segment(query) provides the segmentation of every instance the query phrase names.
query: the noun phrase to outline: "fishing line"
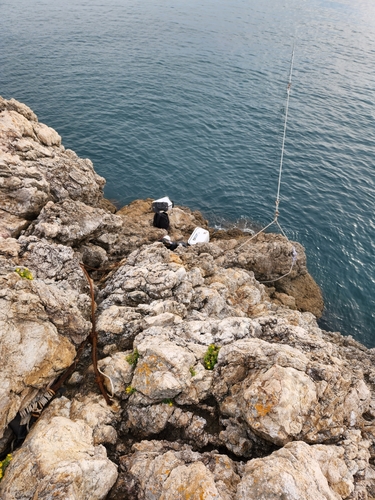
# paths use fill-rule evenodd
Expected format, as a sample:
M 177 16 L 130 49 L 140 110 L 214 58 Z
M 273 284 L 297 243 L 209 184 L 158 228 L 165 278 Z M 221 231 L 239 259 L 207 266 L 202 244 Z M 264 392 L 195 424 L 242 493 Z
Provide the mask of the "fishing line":
M 277 192 L 275 203 L 275 212 L 274 219 L 267 225 L 240 245 L 237 250 L 239 250 L 267 229 L 274 224 L 276 224 L 285 238 L 288 239 L 278 221 L 279 213 L 280 194 L 284 155 L 286 138 L 289 103 L 291 90 L 293 69 L 295 49 L 294 44 L 293 47 L 289 75 L 287 87 L 287 96 L 285 108 L 285 114 L 283 132 L 279 170 Z M 276 281 L 290 274 L 297 259 L 297 253 L 293 245 L 292 250 L 292 264 L 289 272 L 280 277 L 276 278 L 276 279 L 263 282 L 263 283 Z

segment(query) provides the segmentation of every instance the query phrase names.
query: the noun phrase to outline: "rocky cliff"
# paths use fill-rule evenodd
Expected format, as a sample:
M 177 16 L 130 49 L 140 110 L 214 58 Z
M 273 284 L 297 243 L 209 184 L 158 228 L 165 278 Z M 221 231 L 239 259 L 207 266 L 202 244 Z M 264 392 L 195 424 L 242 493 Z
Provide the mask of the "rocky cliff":
M 320 330 L 316 321 L 324 308 L 320 290 L 307 271 L 304 248 L 280 235 L 262 233 L 250 241 L 242 231 L 210 231 L 210 242 L 169 251 L 159 240 L 167 231 L 152 227 L 151 200 L 138 200 L 118 211 L 103 196 L 104 179 L 96 175 L 91 162 L 64 148 L 57 132 L 40 122 L 25 104 L 0 98 L 0 355 L 2 370 L 0 393 L 0 453 L 7 454 L 13 441 L 17 447 L 0 483 L 0 499 L 25 499 L 216 499 L 375 499 L 375 386 L 374 353 L 350 338 Z M 200 213 L 176 206 L 171 213 L 171 238 L 186 240 L 196 226 L 209 227 Z M 90 359 L 94 332 L 98 334 L 98 372 Z M 63 394 L 55 394 L 56 380 L 71 366 Z M 94 380 L 102 380 L 110 399 L 108 405 Z M 25 436 L 17 440 L 18 429 L 23 428 Z M 298 258 L 291 268 L 294 248 Z

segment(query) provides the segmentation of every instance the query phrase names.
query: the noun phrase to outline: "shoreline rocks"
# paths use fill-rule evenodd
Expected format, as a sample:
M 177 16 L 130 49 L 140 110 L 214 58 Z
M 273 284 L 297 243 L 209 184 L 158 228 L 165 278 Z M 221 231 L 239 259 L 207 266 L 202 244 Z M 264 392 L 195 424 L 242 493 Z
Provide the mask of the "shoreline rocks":
M 210 230 L 210 242 L 169 251 L 160 241 L 167 231 L 152 227 L 151 200 L 137 200 L 117 211 L 103 196 L 104 179 L 95 173 L 92 163 L 63 148 L 59 134 L 40 122 L 26 104 L 0 99 L 0 355 L 3 368 L 0 396 L 0 453 L 5 453 L 14 437 L 15 419 L 27 416 L 46 391 L 73 362 L 78 348 L 92 331 L 90 287 L 80 264 L 85 264 L 93 282 L 100 371 L 113 404 L 107 405 L 96 386 L 88 344 L 67 383 L 64 397 L 52 399 L 15 453 L 0 483 L 0 497 L 5 500 L 61 497 L 73 499 L 192 499 L 299 498 L 361 500 L 375 498 L 375 353 L 349 337 L 321 330 L 317 323 L 324 307 L 320 289 L 308 272 L 304 247 L 277 234 L 260 234 L 249 242 L 246 232 L 212 230 L 201 214 L 184 207 L 172 208 L 170 236 L 175 240 L 186 240 L 197 225 Z

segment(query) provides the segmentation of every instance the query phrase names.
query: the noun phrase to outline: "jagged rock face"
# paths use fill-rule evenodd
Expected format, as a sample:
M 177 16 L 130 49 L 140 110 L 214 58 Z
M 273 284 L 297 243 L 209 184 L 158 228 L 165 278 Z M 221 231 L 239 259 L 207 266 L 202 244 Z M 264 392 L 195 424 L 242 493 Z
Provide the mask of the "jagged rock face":
M 258 339 L 250 339 L 235 342 L 221 349 L 218 362 L 218 384 L 214 391 L 222 406 L 222 411 L 232 418 L 243 418 L 253 431 L 267 440 L 279 445 L 283 445 L 292 440 L 303 439 L 310 443 L 333 440 L 343 433 L 348 424 L 360 421 L 369 404 L 370 393 L 364 381 L 352 376 L 349 370 L 331 356 L 327 356 L 329 363 L 312 361 L 310 356 L 288 346 L 272 344 Z M 321 380 L 317 380 L 317 373 L 321 373 Z M 315 380 L 310 376 L 315 375 Z
M 347 497 L 354 489 L 353 478 L 349 473 L 344 461 L 340 459 L 340 451 L 335 449 L 337 447 L 329 447 L 325 455 L 331 454 L 331 461 L 327 468 L 326 456 L 315 456 L 314 447 L 309 447 L 306 443 L 296 442 L 289 444 L 282 449 L 265 458 L 253 460 L 246 464 L 242 480 L 234 498 L 238 500 L 246 498 L 286 498 L 290 499 L 311 498 L 318 500 L 337 500 Z M 305 474 L 308 469 L 309 474 Z
M 91 303 L 87 293 L 88 285 L 78 261 L 72 249 L 64 246 L 51 244 L 33 237 L 29 238 L 23 236 L 16 240 L 12 238 L 0 239 L 0 338 L 0 357 L 3 361 L 2 384 L 0 403 L 1 407 L 0 436 L 19 410 L 24 409 L 40 393 L 66 368 L 73 362 L 76 353 L 75 346 L 82 342 L 91 331 L 90 312 Z M 32 280 L 17 274 L 16 269 L 29 269 Z
M 103 382 L 113 401 L 110 407 L 95 391 L 93 367 L 88 365 L 87 351 L 68 382 L 67 398 L 56 399 L 47 407 L 20 449 L 16 451 L 0 485 L 0 497 L 9 500 L 17 498 L 123 499 L 189 499 L 298 498 L 361 500 L 375 498 L 375 384 L 374 353 L 349 338 L 320 330 L 316 322 L 324 307 L 320 291 L 307 271 L 304 248 L 280 235 L 261 234 L 251 239 L 239 231 L 210 231 L 211 242 L 169 251 L 159 240 L 167 231 L 152 227 L 151 200 L 137 200 L 118 212 L 101 196 L 105 180 L 96 175 L 91 163 L 62 148 L 60 135 L 39 121 L 26 105 L 0 98 L 0 358 L 3 366 L 0 407 L 0 451 L 4 450 L 12 437 L 7 424 L 45 390 L 73 360 L 76 348 L 92 332 L 90 288 L 80 263 L 99 269 L 92 273 L 96 303 L 96 325 Z M 172 239 L 186 241 L 196 226 L 209 227 L 201 214 L 176 206 L 170 213 Z
M 148 304 L 156 300 L 170 299 L 180 305 L 189 317 L 195 318 L 214 317 L 243 316 L 250 311 L 263 311 L 272 305 L 263 301 L 268 297 L 263 286 L 256 282 L 251 272 L 238 269 L 228 269 L 218 268 L 211 254 L 205 253 L 198 254 L 198 249 L 181 247 L 178 252 L 172 253 L 159 243 L 153 245 L 131 253 L 124 265 L 119 268 L 108 281 L 106 286 L 100 294 L 101 308 L 106 308 L 112 305 L 130 306 L 142 305 L 145 312 Z M 173 316 L 164 316 L 164 322 L 168 318 L 173 322 Z
M 369 411 L 371 395 L 361 372 L 355 372 L 334 345 L 326 341 L 312 314 L 290 310 L 271 304 L 263 286 L 256 282 L 251 272 L 236 268 L 219 268 L 212 254 L 221 256 L 217 248 L 184 249 L 171 253 L 158 243 L 131 254 L 123 265 L 114 272 L 99 295 L 99 322 L 102 336 L 112 334 L 111 341 L 120 344 L 123 336 L 128 342 L 132 336 L 139 356 L 136 366 L 126 366 L 130 351 L 109 356 L 103 363 L 103 371 L 115 380 L 117 397 L 126 402 L 122 432 L 140 438 L 153 438 L 157 435 L 183 440 L 199 449 L 208 445 L 225 449 L 252 464 L 256 456 L 271 454 L 274 449 L 301 440 L 310 443 L 344 442 L 347 430 L 363 426 L 363 414 Z M 355 452 L 355 460 L 346 455 L 342 443 L 339 451 L 344 457 L 338 468 L 347 471 L 334 482 L 322 465 L 318 466 L 310 448 L 301 448 L 301 465 L 293 473 L 299 483 L 298 475 L 311 466 L 318 471 L 312 480 L 305 478 L 296 490 L 296 498 L 303 498 L 309 490 L 319 492 L 320 498 L 346 498 L 354 487 L 353 474 L 366 475 L 369 470 L 362 460 L 362 451 Z M 216 367 L 211 371 L 204 368 L 204 358 L 210 344 L 221 346 Z M 289 485 L 265 480 L 269 486 L 269 498 L 286 493 Z M 235 498 L 257 497 L 245 479 Z M 146 499 L 148 490 L 136 480 Z M 322 455 L 332 449 L 321 444 Z M 283 457 L 279 476 L 286 467 Z M 164 498 L 165 493 L 160 491 L 155 498 Z M 361 441 L 364 451 L 369 445 Z
M 348 497 L 354 489 L 353 478 L 343 459 L 343 450 L 336 446 L 310 446 L 302 442 L 291 443 L 267 457 L 251 460 L 246 464 L 234 461 L 218 452 L 202 453 L 193 452 L 189 446 L 161 441 L 144 441 L 133 446 L 133 453 L 122 458 L 120 468 L 122 491 L 128 494 L 125 498 L 164 499 L 194 499 L 207 498 L 219 500 L 273 498 L 335 500 Z
M 70 200 L 55 204 L 50 202 L 44 207 L 39 216 L 26 232 L 27 235 L 31 235 L 51 241 L 74 247 L 98 238 L 102 235 L 109 232 L 113 234 L 120 230 L 122 223 L 120 218 L 101 209 L 91 207 L 80 201 L 74 201 Z
M 51 128 L 38 122 L 36 116 L 27 106 L 14 100 L 7 101 L 0 97 L 0 205 L 2 209 L 13 215 L 30 220 L 36 217 L 47 202 L 51 200 L 57 202 L 67 199 L 78 200 L 88 205 L 98 206 L 103 196 L 104 179 L 97 175 L 90 160 L 82 160 L 72 151 L 66 151 L 61 145 L 61 137 Z
M 95 444 L 94 426 L 87 423 L 88 418 L 79 414 L 78 410 L 71 407 L 71 403 L 65 399 L 54 401 L 29 434 L 22 448 L 16 452 L 7 472 L 6 476 L 0 484 L 0 495 L 3 500 L 9 500 L 17 498 L 37 498 L 41 499 L 60 498 L 70 499 L 81 498 L 99 500 L 104 499 L 117 478 L 117 467 L 108 459 L 105 448 L 100 444 Z M 94 423 L 99 419 L 102 412 L 97 409 L 91 404 L 90 408 L 86 408 L 86 413 Z
M 193 451 L 189 446 L 174 443 L 151 441 L 144 441 L 134 446 L 134 453 L 121 459 L 121 467 L 126 471 L 123 481 L 130 498 L 181 500 L 188 498 L 195 499 L 203 498 L 213 500 L 228 500 L 233 499 L 240 479 L 236 463 L 224 455 L 214 452 L 201 454 Z
M 2 361 L 2 380 L 0 398 L 0 436 L 2 436 L 7 425 L 16 415 L 17 411 L 28 406 L 39 390 L 43 391 L 57 376 L 61 371 L 72 363 L 75 355 L 75 348 L 68 339 L 59 335 L 56 328 L 49 319 L 41 299 L 35 292 L 35 284 L 22 279 L 15 273 L 10 273 L 0 278 L 0 357 Z

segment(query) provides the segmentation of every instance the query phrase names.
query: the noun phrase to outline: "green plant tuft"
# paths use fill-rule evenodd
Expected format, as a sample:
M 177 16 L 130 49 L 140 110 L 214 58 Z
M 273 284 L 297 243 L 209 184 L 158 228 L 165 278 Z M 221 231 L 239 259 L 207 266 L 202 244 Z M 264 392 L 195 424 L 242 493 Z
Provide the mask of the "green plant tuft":
M 12 459 L 12 455 L 10 454 L 9 453 L 3 461 L 0 461 L 0 481 L 1 481 L 4 475 L 6 469 L 10 463 L 10 462 Z
M 21 277 L 26 279 L 33 280 L 33 276 L 30 270 L 26 268 L 22 268 L 18 267 L 15 270 L 15 272 Z
M 125 392 L 129 395 L 131 395 L 135 393 L 136 392 L 136 388 L 132 387 L 133 386 L 128 386 L 127 388 L 126 386 Z
M 174 405 L 173 399 L 167 398 L 168 399 L 164 399 L 162 402 L 165 404 L 169 404 L 167 405 L 172 406 Z
M 139 358 L 139 354 L 137 349 L 134 349 L 133 353 L 127 356 L 126 355 L 126 360 L 130 365 L 135 366 L 136 366 Z
M 204 357 L 203 363 L 206 369 L 209 370 L 213 370 L 214 367 L 217 362 L 220 348 L 220 346 L 216 346 L 215 344 L 211 344 L 208 348 L 208 349 Z
M 194 367 L 190 367 L 189 371 L 190 371 L 191 376 L 194 377 L 196 375 L 196 371 L 195 371 Z

